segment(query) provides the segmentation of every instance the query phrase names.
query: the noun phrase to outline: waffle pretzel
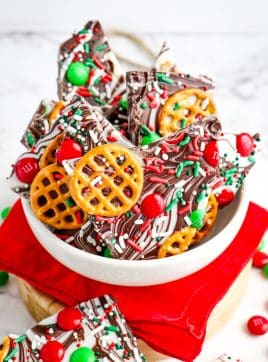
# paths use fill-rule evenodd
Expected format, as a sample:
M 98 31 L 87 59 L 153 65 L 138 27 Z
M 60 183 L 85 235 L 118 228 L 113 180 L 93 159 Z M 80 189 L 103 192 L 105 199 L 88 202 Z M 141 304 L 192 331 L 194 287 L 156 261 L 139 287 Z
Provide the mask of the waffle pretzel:
M 193 239 L 195 236 L 197 230 L 194 228 L 190 227 L 186 227 L 182 229 L 178 231 L 177 231 L 169 237 L 168 238 L 160 247 L 158 251 L 158 258 L 163 258 L 167 256 L 171 256 L 179 254 L 183 252 L 188 249 L 188 248 L 191 244 Z
M 91 150 L 80 159 L 75 168 L 70 184 L 71 193 L 74 199 L 82 209 L 92 215 L 97 215 L 111 217 L 120 215 L 130 210 L 136 203 L 140 196 L 143 186 L 143 171 L 139 162 L 130 150 L 117 144 L 108 144 L 95 147 Z
M 87 216 L 73 200 L 69 188 L 69 177 L 63 167 L 57 166 L 56 164 L 52 164 L 42 169 L 35 177 L 30 190 L 30 200 L 32 209 L 37 218 L 43 222 L 57 229 L 74 229 L 80 227 L 82 223 L 86 221 Z
M 55 156 L 57 148 L 59 148 L 60 145 L 63 139 L 63 133 L 61 133 L 55 137 L 47 146 L 41 157 L 39 161 L 39 165 L 40 169 L 41 169 L 47 166 L 56 162 L 56 158 Z
M 6 336 L 3 341 L 1 345 L 0 346 L 0 362 L 3 362 L 6 356 L 7 356 L 10 349 L 10 338 L 7 336 Z
M 185 126 L 187 126 L 194 122 L 197 116 L 205 117 L 216 112 L 216 108 L 213 99 L 209 96 L 207 92 L 201 90 L 196 88 L 187 89 L 178 91 L 169 97 L 161 109 L 159 115 L 158 120 L 158 124 L 159 132 L 162 136 L 166 136 L 173 132 L 178 131 L 181 127 L 180 123 L 183 119 L 187 120 Z M 189 102 L 190 97 L 193 97 L 193 104 Z
M 215 222 L 217 216 L 218 210 L 218 203 L 214 194 L 210 194 L 208 198 L 208 203 L 206 209 L 206 214 L 204 220 L 204 226 L 199 230 L 197 230 L 195 236 L 193 237 L 192 244 L 199 242 L 202 239 L 208 235 L 208 234 L 211 230 Z

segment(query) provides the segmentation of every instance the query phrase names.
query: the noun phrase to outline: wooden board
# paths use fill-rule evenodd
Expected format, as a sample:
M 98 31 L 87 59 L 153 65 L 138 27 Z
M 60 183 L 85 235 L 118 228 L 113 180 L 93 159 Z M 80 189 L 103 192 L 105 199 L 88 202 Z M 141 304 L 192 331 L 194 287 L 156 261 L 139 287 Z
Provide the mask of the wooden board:
M 208 321 L 206 338 L 205 343 L 208 343 L 209 338 L 217 332 L 228 320 L 237 307 L 244 293 L 247 284 L 251 263 L 249 263 L 243 270 L 224 297 L 213 310 Z M 57 312 L 65 306 L 58 301 L 40 291 L 21 279 L 17 278 L 17 282 L 21 298 L 23 301 L 29 312 L 36 321 L 39 321 Z M 141 350 L 146 356 L 149 362 L 160 361 L 168 357 L 156 352 L 146 345 L 143 341 L 139 340 L 139 346 Z

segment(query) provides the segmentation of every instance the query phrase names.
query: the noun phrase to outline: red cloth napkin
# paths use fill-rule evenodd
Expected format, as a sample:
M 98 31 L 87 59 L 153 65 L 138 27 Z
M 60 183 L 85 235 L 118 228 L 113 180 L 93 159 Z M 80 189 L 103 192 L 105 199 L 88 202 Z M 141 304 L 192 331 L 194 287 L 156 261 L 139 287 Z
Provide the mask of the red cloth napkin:
M 191 361 L 200 353 L 205 336 L 207 320 L 212 310 L 228 290 L 235 279 L 253 255 L 268 224 L 268 211 L 250 202 L 246 217 L 240 230 L 231 244 L 225 252 L 205 268 L 191 275 L 176 281 L 161 285 L 149 287 L 123 287 L 105 284 L 81 276 L 63 266 L 47 253 L 37 241 L 31 231 L 25 218 L 20 201 L 18 201 L 1 227 L 0 240 L 0 268 L 21 277 L 40 290 L 56 298 L 67 305 L 74 305 L 87 299 L 107 293 L 111 294 L 117 299 L 119 306 L 136 335 L 144 340 L 157 351 L 187 361 Z

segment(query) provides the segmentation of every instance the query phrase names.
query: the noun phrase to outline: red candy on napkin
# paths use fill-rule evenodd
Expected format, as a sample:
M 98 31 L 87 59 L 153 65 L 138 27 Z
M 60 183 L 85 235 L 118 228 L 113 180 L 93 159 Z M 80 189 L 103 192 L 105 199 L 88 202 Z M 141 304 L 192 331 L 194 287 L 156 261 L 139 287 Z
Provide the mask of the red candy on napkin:
M 250 203 L 243 225 L 230 246 L 219 257 L 206 267 L 199 271 L 182 279 L 162 285 L 147 287 L 121 287 L 98 282 L 79 275 L 63 266 L 45 251 L 35 238 L 25 218 L 20 201 L 17 201 L 1 227 L 0 240 L 0 269 L 13 273 L 29 282 L 33 286 L 70 306 L 91 298 L 108 293 L 117 299 L 119 306 L 132 328 L 135 335 L 141 338 L 157 351 L 187 361 L 191 361 L 200 353 L 205 336 L 207 321 L 212 310 L 225 294 L 235 279 L 252 257 L 268 225 L 268 212 L 254 203 Z

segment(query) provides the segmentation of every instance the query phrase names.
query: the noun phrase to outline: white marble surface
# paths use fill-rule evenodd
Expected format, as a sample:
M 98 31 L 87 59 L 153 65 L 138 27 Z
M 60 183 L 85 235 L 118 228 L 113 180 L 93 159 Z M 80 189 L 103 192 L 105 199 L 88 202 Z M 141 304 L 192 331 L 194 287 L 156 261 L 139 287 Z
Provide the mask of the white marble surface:
M 267 1 L 225 1 L 217 8 L 214 1 L 206 0 L 202 2 L 202 7 L 198 6 L 199 2 L 170 1 L 170 6 L 174 11 L 163 14 L 159 8 L 153 18 L 148 18 L 151 3 L 137 1 L 143 11 L 139 18 L 136 9 L 128 16 L 121 15 L 127 4 L 120 0 L 106 3 L 106 8 L 96 2 L 78 1 L 75 9 L 82 10 L 73 12 L 73 6 L 68 0 L 64 11 L 60 13 L 63 1 L 54 2 L 50 1 L 38 2 L 30 1 L 20 2 L 12 0 L 1 9 L 0 20 L 0 47 L 1 51 L 0 64 L 0 155 L 1 159 L 0 176 L 0 208 L 10 205 L 16 198 L 7 188 L 4 179 L 10 170 L 10 165 L 24 148 L 18 143 L 25 127 L 41 98 L 56 98 L 56 62 L 58 45 L 71 31 L 80 27 L 87 17 L 100 18 L 108 29 L 117 27 L 139 34 L 152 50 L 157 51 L 163 40 L 168 40 L 173 49 L 180 68 L 191 73 L 207 73 L 216 75 L 217 79 L 216 99 L 218 110 L 226 130 L 237 131 L 261 132 L 263 140 L 263 151 L 251 178 L 251 199 L 265 207 L 268 207 L 268 201 L 266 188 L 268 151 L 267 133 L 268 61 L 268 48 Z M 204 346 L 202 353 L 195 361 L 200 362 L 212 362 L 220 355 L 225 352 L 246 362 L 264 362 L 268 360 L 267 335 L 254 338 L 247 334 L 244 327 L 245 323 L 250 316 L 256 314 L 268 315 L 267 282 L 258 270 L 252 270 L 247 291 L 239 308 L 222 330 Z M 9 332 L 21 333 L 32 324 L 32 320 L 24 308 L 18 296 L 14 278 L 11 279 L 9 286 L 0 289 L 0 339 Z M 122 39 L 111 39 L 115 49 L 126 56 L 141 63 L 150 64 L 151 60 L 137 52 L 137 48 Z M 87 16 L 84 10 L 88 6 Z

